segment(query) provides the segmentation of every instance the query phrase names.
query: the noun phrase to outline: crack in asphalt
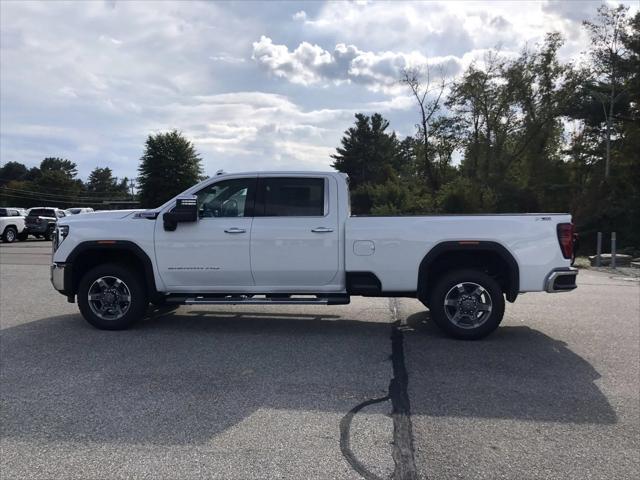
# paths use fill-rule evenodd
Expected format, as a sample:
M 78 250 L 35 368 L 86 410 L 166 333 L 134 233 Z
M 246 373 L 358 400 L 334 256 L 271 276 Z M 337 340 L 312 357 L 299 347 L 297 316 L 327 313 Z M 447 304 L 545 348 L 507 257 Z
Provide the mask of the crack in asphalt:
M 367 469 L 366 466 L 359 461 L 351 449 L 350 444 L 350 429 L 353 418 L 358 411 L 370 405 L 383 402 L 389 400 L 389 395 L 381 398 L 367 400 L 359 404 L 350 410 L 342 419 L 340 423 L 340 445 L 341 451 L 344 457 L 354 470 L 367 480 L 384 480 L 384 479 Z
M 354 470 L 367 480 L 383 480 L 382 478 L 369 470 L 359 461 L 351 449 L 350 442 L 350 433 L 351 423 L 354 417 L 359 411 L 368 406 L 390 400 L 392 407 L 391 417 L 393 421 L 393 445 L 392 456 L 394 463 L 394 470 L 391 476 L 391 480 L 418 480 L 419 478 L 415 462 L 410 403 L 408 392 L 408 376 L 404 356 L 404 337 L 403 330 L 405 326 L 398 318 L 397 310 L 398 302 L 394 297 L 389 303 L 393 324 L 391 332 L 391 354 L 390 359 L 392 363 L 393 376 L 390 382 L 387 396 L 375 399 L 369 399 L 352 408 L 342 419 L 340 423 L 340 448 L 344 457 Z

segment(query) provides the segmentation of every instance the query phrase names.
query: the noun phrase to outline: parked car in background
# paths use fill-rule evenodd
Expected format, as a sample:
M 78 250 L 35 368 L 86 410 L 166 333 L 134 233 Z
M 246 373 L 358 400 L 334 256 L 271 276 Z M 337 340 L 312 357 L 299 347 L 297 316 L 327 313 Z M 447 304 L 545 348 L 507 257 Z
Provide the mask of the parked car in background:
M 29 210 L 25 220 L 26 229 L 29 235 L 31 235 L 37 238 L 43 238 L 50 241 L 58 219 L 67 216 L 64 210 L 51 207 L 34 207 Z
M 3 242 L 10 243 L 14 242 L 16 240 L 26 240 L 28 234 L 25 228 L 25 216 L 26 212 L 23 209 L 10 207 L 0 208 L 0 231 Z
M 64 211 L 69 215 L 73 215 L 85 213 L 90 213 L 94 212 L 94 209 L 89 207 L 75 207 L 67 209 Z

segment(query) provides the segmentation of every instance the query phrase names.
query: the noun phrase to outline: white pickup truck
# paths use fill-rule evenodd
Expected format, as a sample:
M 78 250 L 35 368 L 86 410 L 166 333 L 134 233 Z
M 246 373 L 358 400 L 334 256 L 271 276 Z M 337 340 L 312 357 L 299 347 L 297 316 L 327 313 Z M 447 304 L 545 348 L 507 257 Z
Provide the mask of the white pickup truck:
M 72 302 L 77 297 L 80 311 L 87 321 L 101 329 L 124 329 L 143 316 L 149 304 L 348 304 L 351 296 L 416 297 L 429 308 L 432 319 L 449 334 L 459 338 L 481 338 L 496 329 L 503 318 L 505 299 L 513 303 L 520 292 L 561 292 L 576 289 L 577 270 L 571 266 L 573 231 L 570 214 L 404 216 L 400 217 L 351 217 L 347 176 L 336 172 L 256 172 L 218 175 L 194 186 L 156 209 L 141 211 L 118 211 L 90 213 L 59 219 L 53 241 L 52 284 Z

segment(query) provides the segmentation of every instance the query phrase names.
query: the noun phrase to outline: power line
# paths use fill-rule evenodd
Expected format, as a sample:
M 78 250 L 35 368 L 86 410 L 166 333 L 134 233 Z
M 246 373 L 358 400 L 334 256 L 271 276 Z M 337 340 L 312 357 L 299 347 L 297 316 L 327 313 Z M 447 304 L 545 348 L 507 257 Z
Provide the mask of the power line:
M 126 202 L 130 202 L 130 200 L 122 199 L 118 199 L 106 200 L 102 202 L 73 201 L 69 200 L 60 200 L 48 199 L 30 195 L 16 194 L 7 194 L 3 193 L 2 197 L 7 197 L 20 199 L 27 200 L 39 200 L 50 203 L 54 203 L 56 202 L 64 204 L 72 204 L 95 205 L 104 206 L 110 203 Z
M 109 200 L 117 198 L 113 196 L 89 197 L 79 194 L 78 195 L 70 194 L 65 195 L 45 193 L 31 190 L 17 189 L 12 188 L 8 187 L 0 187 L 0 190 L 5 190 L 19 193 L 32 194 L 42 197 L 67 198 L 94 200 L 102 199 Z M 123 192 L 124 196 L 127 194 Z
M 11 179 L 7 177 L 0 177 L 0 180 L 8 182 L 10 181 L 27 182 L 31 182 L 34 180 L 21 179 L 23 180 L 17 179 Z M 68 191 L 67 189 L 55 187 L 47 187 L 48 190 L 51 190 L 64 192 Z M 87 191 L 83 193 L 89 196 L 93 195 L 97 195 L 98 196 L 103 194 L 100 192 L 95 192 Z M 74 182 L 75 182 L 79 180 L 80 179 L 75 179 L 77 180 L 70 180 Z M 83 183 L 86 187 L 86 183 L 83 182 Z M 135 179 L 131 179 L 132 182 Z

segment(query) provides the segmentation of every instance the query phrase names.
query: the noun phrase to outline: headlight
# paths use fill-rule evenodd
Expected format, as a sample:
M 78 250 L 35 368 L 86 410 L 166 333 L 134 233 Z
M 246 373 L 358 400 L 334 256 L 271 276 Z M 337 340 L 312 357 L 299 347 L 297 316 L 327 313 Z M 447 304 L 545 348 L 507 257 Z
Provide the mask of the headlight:
M 69 234 L 69 225 L 59 225 L 55 228 L 52 243 L 53 253 L 57 250 L 59 246 Z

